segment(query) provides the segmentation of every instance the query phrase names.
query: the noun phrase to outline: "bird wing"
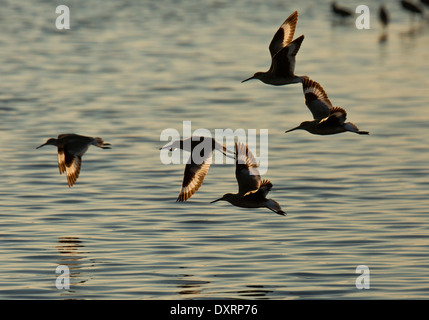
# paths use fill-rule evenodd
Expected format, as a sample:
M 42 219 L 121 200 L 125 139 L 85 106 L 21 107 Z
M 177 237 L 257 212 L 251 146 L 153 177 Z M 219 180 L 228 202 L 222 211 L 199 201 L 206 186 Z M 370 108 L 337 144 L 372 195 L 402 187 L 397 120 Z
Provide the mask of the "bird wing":
M 295 31 L 298 18 L 298 12 L 296 11 L 290 15 L 283 23 L 277 31 L 274 36 L 269 46 L 269 49 L 272 57 L 283 48 L 292 41 Z
M 65 149 L 64 152 L 65 165 L 67 176 L 68 183 L 69 187 L 73 186 L 77 179 L 79 175 L 81 167 L 81 156 L 77 155 L 77 156 L 71 154 L 67 152 L 67 149 Z
M 268 180 L 263 180 L 258 190 L 250 191 L 242 197 L 246 197 L 250 200 L 251 199 L 256 199 L 256 201 L 260 200 L 265 198 L 265 206 L 274 212 L 280 215 L 286 215 L 286 213 L 282 210 L 280 206 L 275 200 L 271 199 L 266 199 L 266 197 L 268 193 L 272 188 L 273 187 L 272 183 Z
M 180 201 L 181 202 L 185 201 L 191 197 L 201 186 L 205 177 L 207 174 L 212 161 L 211 156 L 206 158 L 203 162 L 198 164 L 190 159 L 191 161 L 186 164 L 183 179 L 182 185 L 179 196 L 176 201 Z
M 314 119 L 321 119 L 325 118 L 329 116 L 333 107 L 326 93 L 323 88 L 318 82 L 314 81 L 307 77 L 304 77 L 302 80 L 303 90 L 305 98 L 305 103 L 313 115 Z
M 235 143 L 236 159 L 236 169 L 235 173 L 239 189 L 239 194 L 243 195 L 251 191 L 256 190 L 260 187 L 261 183 L 261 179 L 256 161 L 253 155 L 246 145 L 241 143 Z
M 273 211 L 274 212 L 280 215 L 286 216 L 286 212 L 283 211 L 280 206 L 279 203 L 272 199 L 268 199 L 266 203 L 266 207 Z
M 304 39 L 304 35 L 302 35 L 296 39 L 285 47 L 278 51 L 276 55 L 273 57 L 271 66 L 270 71 L 274 72 L 278 76 L 289 77 L 293 77 L 294 75 L 296 60 L 296 55 L 298 52 Z
M 272 188 L 273 185 L 272 184 L 269 180 L 263 179 L 265 180 L 262 180 L 258 189 L 253 190 L 249 191 L 243 195 L 243 197 L 256 198 L 265 198 L 269 192 Z
M 63 174 L 66 170 L 65 159 L 64 148 L 59 146 L 57 149 L 58 151 L 58 162 L 59 170 L 60 174 Z
M 346 111 L 343 108 L 339 107 L 335 107 L 333 108 L 332 108 L 329 116 L 321 121 L 321 123 L 323 123 L 329 126 L 336 126 L 340 125 L 340 126 L 344 125 L 347 115 Z

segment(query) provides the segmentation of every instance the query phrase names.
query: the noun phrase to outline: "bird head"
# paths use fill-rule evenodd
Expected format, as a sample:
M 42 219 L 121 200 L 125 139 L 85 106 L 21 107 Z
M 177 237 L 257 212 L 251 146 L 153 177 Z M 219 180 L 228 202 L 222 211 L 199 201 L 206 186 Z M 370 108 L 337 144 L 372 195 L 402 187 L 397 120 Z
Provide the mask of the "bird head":
M 253 76 L 246 79 L 240 82 L 243 82 L 241 83 L 254 79 L 259 79 L 259 80 L 263 79 L 263 78 L 265 74 L 262 72 L 256 72 Z
M 57 139 L 53 138 L 48 139 L 44 144 L 43 144 L 37 147 L 36 149 L 40 148 L 46 145 L 57 145 Z
M 160 150 L 167 149 L 170 151 L 173 151 L 177 149 L 178 148 L 180 148 L 180 145 L 181 141 L 180 140 L 176 140 L 176 141 L 171 142 L 167 144 L 160 148 Z
M 230 193 L 226 193 L 228 194 L 225 194 L 220 198 L 210 202 L 211 203 L 213 203 L 219 201 L 227 201 L 231 203 L 232 199 L 234 198 L 234 194 Z
M 304 130 L 308 130 L 307 131 L 309 130 L 313 123 L 312 121 L 305 121 L 303 122 L 298 126 L 294 128 L 290 129 L 284 132 L 286 133 L 296 130 L 300 129 Z

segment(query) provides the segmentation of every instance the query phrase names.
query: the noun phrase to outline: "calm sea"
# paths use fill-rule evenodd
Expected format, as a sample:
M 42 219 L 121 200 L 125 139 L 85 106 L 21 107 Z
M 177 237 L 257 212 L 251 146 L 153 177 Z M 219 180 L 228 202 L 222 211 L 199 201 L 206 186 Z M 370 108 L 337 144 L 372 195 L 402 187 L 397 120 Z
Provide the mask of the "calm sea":
M 354 19 L 344 23 L 333 19 L 328 1 L 247 0 L 61 1 L 70 8 L 70 30 L 56 30 L 56 0 L 23 1 L 3 0 L 0 12 L 0 160 L 0 299 L 429 299 L 429 77 L 429 24 L 416 16 L 414 20 L 394 1 L 385 2 L 391 16 L 387 41 L 379 44 L 381 29 L 377 16 L 379 1 L 341 1 L 342 5 L 353 8 L 364 3 L 370 8 L 370 30 L 357 30 Z M 269 196 L 279 202 L 287 216 L 277 215 L 267 209 L 242 209 L 223 202 L 209 202 L 237 189 L 233 164 L 213 164 L 200 190 L 186 203 L 175 203 L 182 181 L 184 164 L 163 165 L 160 158 L 161 133 L 168 128 L 183 134 L 183 121 L 190 121 L 192 133 L 201 127 L 214 135 L 216 128 L 260 133 L 268 129 L 268 171 L 262 175 L 275 185 Z M 275 87 L 257 81 L 239 82 L 257 71 L 267 71 L 270 63 L 268 44 L 280 24 L 296 9 L 300 13 L 295 37 L 306 35 L 297 57 L 296 74 L 309 76 L 323 86 L 332 102 L 347 109 L 349 120 L 371 135 L 365 136 L 349 133 L 320 137 L 304 131 L 283 132 L 311 118 L 299 84 Z M 68 189 L 66 177 L 59 175 L 55 147 L 35 148 L 49 138 L 70 132 L 102 138 L 114 146 L 110 151 L 91 147 L 84 156 L 81 173 L 76 185 Z M 70 273 L 70 289 L 57 289 L 57 266 L 66 266 Z M 357 266 L 367 266 L 369 289 L 357 289 Z

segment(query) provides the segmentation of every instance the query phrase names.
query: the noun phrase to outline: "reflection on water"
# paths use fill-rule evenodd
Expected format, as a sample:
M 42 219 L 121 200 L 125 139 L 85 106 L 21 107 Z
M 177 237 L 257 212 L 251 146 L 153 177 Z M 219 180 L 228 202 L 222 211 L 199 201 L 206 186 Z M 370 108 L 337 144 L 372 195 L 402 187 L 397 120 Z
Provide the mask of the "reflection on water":
M 205 285 L 210 283 L 211 282 L 207 281 L 196 280 L 193 275 L 188 275 L 184 274 L 178 278 L 178 285 L 177 285 L 180 290 L 178 293 L 180 295 L 197 295 L 204 289 Z
M 77 292 L 77 287 L 85 284 L 91 278 L 88 271 L 89 270 L 94 267 L 94 263 L 88 257 L 89 252 L 83 251 L 85 247 L 79 237 L 67 237 L 63 236 L 58 238 L 58 244 L 54 248 L 59 252 L 60 256 L 58 260 L 58 266 L 67 266 L 69 270 L 70 284 L 70 289 L 65 292 L 62 290 L 58 290 L 61 296 L 72 294 Z
M 408 37 L 413 38 L 411 37 L 416 37 L 423 34 L 423 33 L 428 32 L 429 28 L 429 19 L 425 21 L 421 21 L 417 24 L 410 25 L 408 28 L 403 31 L 400 32 L 400 36 L 403 37 Z

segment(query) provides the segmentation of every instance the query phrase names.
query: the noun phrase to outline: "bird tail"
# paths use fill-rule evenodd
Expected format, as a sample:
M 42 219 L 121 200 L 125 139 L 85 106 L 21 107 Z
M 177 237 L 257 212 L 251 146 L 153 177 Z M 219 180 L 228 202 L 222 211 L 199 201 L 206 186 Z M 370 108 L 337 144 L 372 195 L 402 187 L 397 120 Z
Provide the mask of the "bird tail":
M 350 122 L 349 122 L 345 124 L 345 127 L 347 131 L 350 131 L 358 134 L 365 135 L 363 134 L 367 135 L 370 133 L 366 131 L 360 131 L 357 126 Z
M 369 135 L 369 132 L 365 131 L 359 131 L 356 133 L 363 135 L 364 134 L 365 135 Z
M 282 210 L 280 206 L 276 201 L 272 199 L 268 199 L 266 203 L 266 207 L 273 211 L 274 212 L 280 215 L 286 216 L 288 214 Z

